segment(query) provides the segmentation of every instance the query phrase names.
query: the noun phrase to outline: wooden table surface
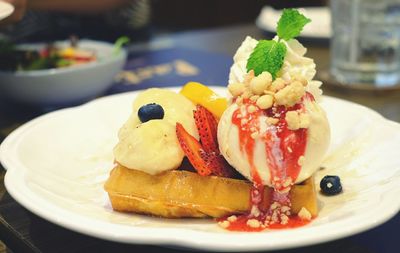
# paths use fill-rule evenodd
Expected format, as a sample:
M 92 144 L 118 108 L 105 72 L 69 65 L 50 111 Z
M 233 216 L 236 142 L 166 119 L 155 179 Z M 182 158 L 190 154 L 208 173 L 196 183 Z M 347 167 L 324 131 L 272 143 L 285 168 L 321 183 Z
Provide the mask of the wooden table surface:
M 7 247 L 0 243 L 0 252 L 126 252 L 131 252 L 149 250 L 156 252 L 185 252 L 185 250 L 179 250 L 171 248 L 145 245 L 131 245 L 111 242 L 98 239 L 74 232 L 55 225 L 33 214 L 18 204 L 6 191 L 3 180 L 5 173 L 4 169 L 0 168 L 0 239 Z M 232 55 L 246 35 L 250 35 L 259 39 L 265 36 L 253 24 L 205 30 L 185 32 L 169 35 L 156 37 L 149 44 L 135 45 L 133 49 L 162 46 L 169 45 L 204 50 Z M 283 253 L 292 252 L 360 252 L 364 253 L 399 252 L 394 248 L 398 245 L 400 222 L 400 216 L 398 213 L 394 218 L 382 225 L 369 231 L 343 239 L 318 245 L 293 250 L 279 251 Z M 368 93 L 345 90 L 339 90 L 327 82 L 324 87 L 325 94 L 360 103 L 377 111 L 390 120 L 400 122 L 400 92 L 396 91 Z M 23 123 L 43 113 L 34 109 L 20 106 L 10 105 L 4 101 L 0 101 L 0 141 L 11 131 Z M 316 44 L 305 44 L 309 49 L 308 56 L 314 58 L 320 73 L 324 73 L 329 67 L 329 51 L 326 45 L 320 42 Z

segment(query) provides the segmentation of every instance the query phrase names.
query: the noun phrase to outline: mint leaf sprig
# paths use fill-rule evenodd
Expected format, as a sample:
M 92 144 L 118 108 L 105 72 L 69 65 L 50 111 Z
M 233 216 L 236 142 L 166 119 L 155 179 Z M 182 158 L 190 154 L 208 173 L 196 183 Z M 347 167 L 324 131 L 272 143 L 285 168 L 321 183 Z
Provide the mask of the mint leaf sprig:
M 282 67 L 285 55 L 287 50 L 285 44 L 281 42 L 279 42 L 272 40 L 260 40 L 253 51 L 248 60 L 246 65 L 247 71 L 253 70 L 255 75 L 256 76 L 260 74 L 265 71 L 268 71 L 275 80 L 276 75 Z
M 278 22 L 277 27 L 277 34 L 280 40 L 281 39 L 287 41 L 298 36 L 301 32 L 305 25 L 311 22 L 311 19 L 310 19 L 306 17 L 297 10 L 295 9 L 284 9 L 282 14 Z
M 305 25 L 312 21 L 297 10 L 295 9 L 284 9 L 277 25 L 277 29 L 278 41 L 272 40 L 260 40 L 248 59 L 246 67 L 247 71 L 253 70 L 256 76 L 267 70 L 272 76 L 275 79 L 283 64 L 284 59 L 287 50 L 285 44 L 281 41 L 283 40 L 287 41 L 296 37 L 300 34 Z

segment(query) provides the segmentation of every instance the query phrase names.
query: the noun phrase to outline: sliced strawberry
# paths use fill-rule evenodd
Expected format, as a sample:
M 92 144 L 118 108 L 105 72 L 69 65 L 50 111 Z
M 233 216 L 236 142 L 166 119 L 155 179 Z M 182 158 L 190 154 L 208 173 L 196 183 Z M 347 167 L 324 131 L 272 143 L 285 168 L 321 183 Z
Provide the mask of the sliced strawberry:
M 224 177 L 231 177 L 234 175 L 234 171 L 222 156 L 223 155 L 217 155 L 214 153 L 201 153 L 201 157 L 202 157 L 206 164 L 211 170 L 214 175 Z
M 195 122 L 200 136 L 200 142 L 188 133 L 186 131 L 180 123 L 176 123 L 176 130 L 179 142 L 184 152 L 193 166 L 199 174 L 204 176 L 212 174 L 217 176 L 226 177 L 230 177 L 234 176 L 235 172 L 226 161 L 220 153 L 217 138 L 217 121 L 211 112 L 201 105 L 197 105 L 194 115 Z
M 218 144 L 217 137 L 217 121 L 211 112 L 210 112 L 204 107 L 200 105 L 196 105 L 198 106 L 194 112 L 194 117 L 195 121 L 199 134 L 201 143 L 203 148 L 206 153 L 212 153 L 219 154 Z
M 192 136 L 188 133 L 180 123 L 176 123 L 176 132 L 178 140 L 182 149 L 190 162 L 200 175 L 205 176 L 210 175 L 212 172 L 211 168 L 207 166 L 207 163 L 203 160 L 202 155 L 204 151 L 200 143 Z

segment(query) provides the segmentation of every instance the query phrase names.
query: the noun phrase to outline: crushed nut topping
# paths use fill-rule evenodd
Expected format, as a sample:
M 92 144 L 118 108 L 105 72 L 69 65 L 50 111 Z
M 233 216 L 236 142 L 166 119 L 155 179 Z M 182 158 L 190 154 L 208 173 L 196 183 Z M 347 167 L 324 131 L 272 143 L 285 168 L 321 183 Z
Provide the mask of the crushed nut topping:
M 280 90 L 286 86 L 286 81 L 281 78 L 276 78 L 278 79 L 274 80 L 269 88 L 269 91 L 273 92 L 274 93 L 275 93 Z
M 246 224 L 250 227 L 254 228 L 258 228 L 262 225 L 261 224 L 258 220 L 254 219 L 249 219 Z
M 274 102 L 274 99 L 272 95 L 267 94 L 259 97 L 256 101 L 256 105 L 261 109 L 268 109 L 272 107 Z
M 298 217 L 299 215 L 300 219 L 305 220 L 311 220 L 312 216 L 310 212 L 304 207 L 302 207 L 298 214 Z
M 266 120 L 267 124 L 270 125 L 276 125 L 279 121 L 279 119 L 271 117 L 268 117 Z
M 237 220 L 237 216 L 236 215 L 232 215 L 228 217 L 227 220 L 227 221 L 231 222 L 235 222 Z
M 291 130 L 296 130 L 302 128 L 308 128 L 310 124 L 310 118 L 308 114 L 304 113 L 300 113 L 297 111 L 290 111 L 286 113 L 285 119 L 288 125 L 288 128 Z
M 272 82 L 272 77 L 270 73 L 268 72 L 262 72 L 261 74 L 253 78 L 250 82 L 250 88 L 253 94 L 257 95 L 261 95 L 265 92 L 264 91 L 268 89 Z
M 303 85 L 299 81 L 295 81 L 293 82 L 277 92 L 274 96 L 275 97 L 275 101 L 277 105 L 283 105 L 287 107 L 290 107 L 294 105 L 299 102 L 300 102 L 301 98 L 305 95 L 305 89 Z
M 223 228 L 228 228 L 230 224 L 230 222 L 226 220 L 223 221 L 219 222 L 218 221 L 218 225 L 219 225 Z
M 231 96 L 237 97 L 241 95 L 242 95 L 245 90 L 245 88 L 244 84 L 240 83 L 232 83 L 234 84 L 229 84 L 228 87 L 229 92 L 233 95 Z
M 249 113 L 253 113 L 253 112 L 257 111 L 257 107 L 252 105 L 250 105 L 250 107 L 249 105 L 247 109 Z

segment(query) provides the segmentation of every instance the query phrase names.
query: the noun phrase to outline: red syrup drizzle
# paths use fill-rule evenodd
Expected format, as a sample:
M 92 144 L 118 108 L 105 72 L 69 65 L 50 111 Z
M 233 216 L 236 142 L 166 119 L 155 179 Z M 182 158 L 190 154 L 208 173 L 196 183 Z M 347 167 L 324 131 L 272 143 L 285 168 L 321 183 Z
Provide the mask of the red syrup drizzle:
M 300 227 L 308 224 L 312 221 L 308 220 L 303 220 L 299 217 L 296 215 L 291 215 L 288 221 L 288 223 L 283 225 L 279 223 L 271 224 L 267 227 L 270 229 L 278 229 L 295 228 Z
M 232 114 L 232 123 L 238 127 L 239 131 L 239 141 L 241 150 L 246 154 L 250 167 L 253 184 L 250 193 L 250 210 L 243 214 L 237 216 L 233 219 L 226 217 L 217 220 L 222 221 L 228 220 L 229 224 L 226 229 L 233 231 L 237 231 L 256 232 L 264 230 L 265 228 L 274 229 L 293 228 L 303 226 L 311 221 L 301 219 L 296 215 L 291 215 L 290 212 L 291 203 L 289 197 L 289 192 L 291 187 L 300 173 L 301 166 L 298 162 L 299 158 L 304 155 L 307 142 L 307 129 L 290 130 L 285 119 L 287 111 L 294 111 L 305 112 L 304 104 L 305 100 L 315 101 L 313 97 L 310 93 L 306 93 L 301 102 L 289 108 L 282 106 L 274 107 L 267 110 L 262 110 L 257 107 L 257 110 L 249 112 L 248 107 L 257 105 L 250 100 L 243 100 L 243 105 L 246 109 L 246 113 L 241 112 L 241 106 Z M 273 189 L 270 203 L 265 203 L 264 194 L 264 186 L 261 178 L 258 173 L 254 163 L 254 153 L 255 141 L 250 135 L 255 131 L 260 131 L 259 120 L 259 116 L 275 117 L 279 122 L 274 126 L 269 127 L 263 136 L 260 136 L 265 143 L 267 161 L 270 172 Z M 288 211 L 282 210 L 274 211 L 273 205 L 277 205 L 289 207 Z M 286 221 L 281 223 L 280 213 L 286 214 L 288 218 Z M 249 225 L 249 220 L 251 222 L 258 221 L 258 225 L 254 226 Z M 272 216 L 278 216 L 278 222 L 271 221 Z

